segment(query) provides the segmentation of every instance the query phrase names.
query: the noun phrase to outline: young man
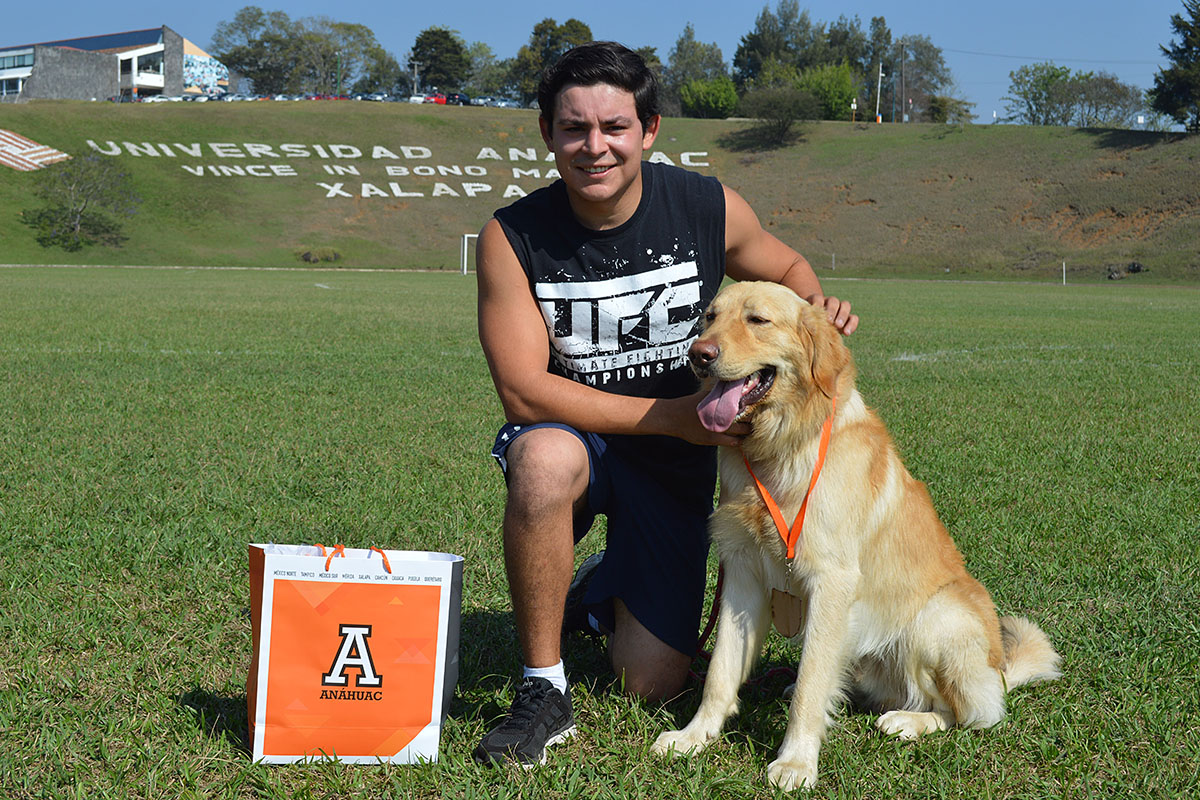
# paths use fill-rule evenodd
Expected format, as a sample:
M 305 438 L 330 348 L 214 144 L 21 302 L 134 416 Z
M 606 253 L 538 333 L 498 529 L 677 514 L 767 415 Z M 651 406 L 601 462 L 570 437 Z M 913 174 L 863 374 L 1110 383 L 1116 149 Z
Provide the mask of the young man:
M 825 297 L 807 260 L 764 230 L 746 201 L 713 178 L 641 160 L 658 135 L 660 121 L 656 79 L 639 56 L 621 45 L 602 41 L 572 49 L 544 74 L 539 90 L 540 129 L 562 179 L 497 212 L 480 233 L 477 254 L 479 335 L 508 423 L 499 433 L 493 453 L 504 469 L 509 492 L 503 524 L 505 563 L 526 673 L 509 714 L 475 750 L 476 761 L 534 763 L 545 759 L 545 747 L 575 733 L 560 647 L 565 601 L 571 584 L 575 545 L 599 512 L 608 516 L 607 550 L 590 577 L 583 600 L 598 627 L 608 634 L 611 663 L 629 693 L 650 699 L 667 699 L 681 692 L 694 654 L 704 591 L 708 542 L 706 528 L 715 482 L 715 445 L 736 446 L 750 428 L 740 422 L 721 435 L 704 429 L 695 410 L 701 396 L 685 357 L 704 310 L 725 278 L 778 281 L 827 310 L 830 320 L 846 335 L 858 326 L 849 304 Z

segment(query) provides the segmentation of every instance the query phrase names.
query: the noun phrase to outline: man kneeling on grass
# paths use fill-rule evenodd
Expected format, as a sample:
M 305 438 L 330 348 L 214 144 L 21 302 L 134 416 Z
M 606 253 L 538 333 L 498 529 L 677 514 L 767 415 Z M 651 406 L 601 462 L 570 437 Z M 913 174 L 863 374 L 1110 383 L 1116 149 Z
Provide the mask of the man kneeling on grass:
M 506 476 L 508 494 L 503 524 L 506 569 L 525 668 L 511 710 L 473 752 L 477 762 L 540 763 L 548 746 L 575 734 L 575 723 L 560 648 L 561 636 L 574 630 L 608 634 L 611 663 L 629 693 L 652 700 L 670 699 L 682 691 L 696 647 L 706 577 L 707 531 L 716 475 L 715 445 L 736 446 L 750 427 L 738 422 L 722 435 L 704 429 L 695 410 L 702 395 L 686 360 L 704 311 L 724 279 L 777 281 L 827 310 L 830 320 L 846 335 L 858 325 L 848 303 L 825 297 L 807 260 L 764 230 L 746 201 L 715 179 L 670 166 L 642 162 L 660 130 L 656 77 L 635 52 L 611 42 L 575 47 L 545 72 L 539 87 L 540 129 L 562 179 L 496 212 L 479 235 L 477 259 L 479 335 L 507 420 L 492 449 Z M 574 547 L 598 514 L 607 515 L 606 551 L 585 561 L 573 582 Z

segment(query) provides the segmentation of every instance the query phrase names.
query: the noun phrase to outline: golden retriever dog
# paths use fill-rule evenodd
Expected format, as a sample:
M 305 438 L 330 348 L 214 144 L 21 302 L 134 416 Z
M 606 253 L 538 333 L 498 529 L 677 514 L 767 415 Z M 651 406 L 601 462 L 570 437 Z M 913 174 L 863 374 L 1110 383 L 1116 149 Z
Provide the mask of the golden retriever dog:
M 738 690 L 748 677 L 773 620 L 792 618 L 803 645 L 782 746 L 766 772 L 770 784 L 787 789 L 815 785 L 820 744 L 829 721 L 845 692 L 869 710 L 881 712 L 876 727 L 905 739 L 954 727 L 987 728 L 1004 718 L 1006 691 L 1026 683 L 1059 677 L 1059 658 L 1045 634 L 1029 620 L 998 616 L 988 591 L 965 570 L 964 561 L 935 512 L 925 486 L 909 475 L 882 423 L 857 392 L 852 356 L 822 309 L 811 306 L 788 289 L 771 283 L 745 282 L 722 289 L 706 312 L 706 327 L 689 352 L 695 370 L 713 389 L 697 410 L 705 427 L 724 431 L 737 419 L 753 425 L 741 448 L 720 448 L 720 501 L 709 527 L 726 575 L 714 649 L 700 707 L 686 728 L 661 734 L 652 747 L 655 753 L 681 755 L 697 752 L 720 735 L 724 722 L 738 710 Z M 806 510 L 792 559 L 763 497 L 773 497 L 789 527 L 804 503 Z

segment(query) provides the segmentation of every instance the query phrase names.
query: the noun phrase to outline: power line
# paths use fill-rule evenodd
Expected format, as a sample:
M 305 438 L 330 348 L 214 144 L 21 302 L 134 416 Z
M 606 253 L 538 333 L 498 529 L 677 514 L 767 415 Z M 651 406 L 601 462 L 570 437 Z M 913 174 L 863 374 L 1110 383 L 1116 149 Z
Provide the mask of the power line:
M 943 52 L 989 57 L 1029 61 L 1067 62 L 1090 64 L 1115 65 L 1160 66 L 1162 62 L 1156 61 L 1110 60 L 1051 57 L 1039 57 L 992 53 L 946 48 L 941 48 Z

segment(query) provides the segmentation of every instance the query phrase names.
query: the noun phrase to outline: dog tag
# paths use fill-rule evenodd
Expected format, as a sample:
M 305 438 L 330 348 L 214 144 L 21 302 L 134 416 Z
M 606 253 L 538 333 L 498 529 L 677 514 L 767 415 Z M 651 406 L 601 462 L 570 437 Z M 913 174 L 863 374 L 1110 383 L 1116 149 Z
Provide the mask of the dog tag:
M 796 596 L 776 589 L 772 589 L 771 607 L 772 619 L 775 627 L 781 635 L 789 639 L 794 637 L 802 630 L 806 613 L 807 602 L 806 598 Z

